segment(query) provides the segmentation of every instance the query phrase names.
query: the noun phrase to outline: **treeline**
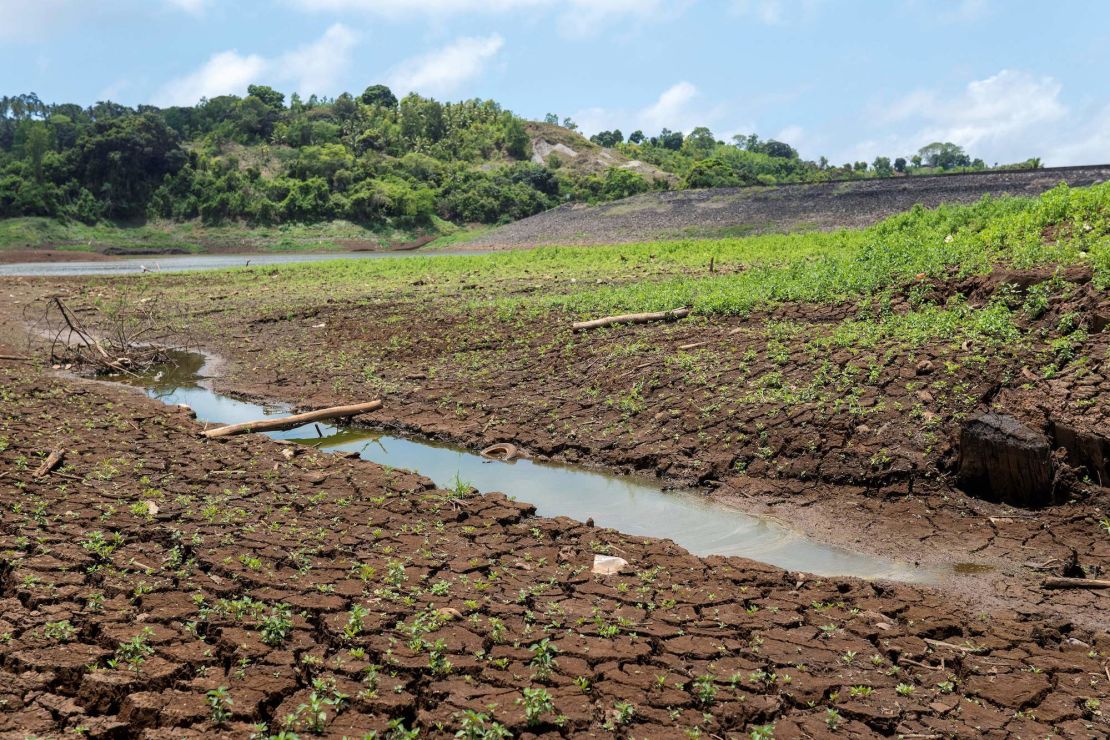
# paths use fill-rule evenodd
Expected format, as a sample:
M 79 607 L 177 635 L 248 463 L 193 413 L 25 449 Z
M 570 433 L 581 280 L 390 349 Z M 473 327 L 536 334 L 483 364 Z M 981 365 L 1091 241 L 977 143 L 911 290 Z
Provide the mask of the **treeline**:
M 648 137 L 640 130 L 633 131 L 626 139 L 620 130 L 603 131 L 590 137 L 594 143 L 617 150 L 632 158 L 648 162 L 681 177 L 682 184 L 688 188 L 730 187 L 830 181 L 835 180 L 1007 169 L 1036 169 L 1042 167 L 1039 158 L 1032 158 L 1020 163 L 988 166 L 982 159 L 972 158 L 958 145 L 948 142 L 933 142 L 908 157 L 876 157 L 872 163 L 861 161 L 832 165 L 824 156 L 815 161 L 803 160 L 791 145 L 775 140 L 762 140 L 756 135 L 735 135 L 730 143 L 716 139 L 708 128 L 698 126 L 687 135 L 665 129 L 657 136 Z M 557 116 L 548 113 L 547 122 L 558 121 Z M 574 125 L 570 119 L 564 119 L 564 125 Z
M 440 102 L 413 94 L 399 100 L 385 86 L 373 86 L 357 97 L 345 93 L 334 99 L 292 97 L 287 105 L 283 94 L 266 86 L 251 86 L 247 97 L 219 96 L 189 107 L 126 107 L 107 102 L 88 107 L 43 104 L 34 94 L 0 99 L 0 217 L 46 216 L 78 219 L 86 223 L 157 218 L 178 220 L 201 219 L 210 224 L 238 221 L 266 224 L 344 219 L 366 224 L 420 225 L 437 215 L 450 221 L 492 223 L 520 218 L 550 207 L 581 187 L 571 172 L 560 175 L 530 161 L 530 144 L 523 120 L 490 101 Z
M 357 96 L 345 93 L 333 99 L 284 94 L 267 86 L 251 85 L 246 96 L 219 96 L 192 106 L 131 108 L 107 101 L 90 106 L 45 103 L 33 94 L 0 97 L 0 217 L 38 216 L 78 220 L 85 223 L 141 221 L 146 219 L 201 220 L 208 224 L 244 222 L 254 224 L 307 223 L 343 219 L 370 226 L 421 227 L 439 218 L 458 223 L 498 223 L 525 217 L 564 202 L 613 200 L 655 188 L 728 186 L 823 180 L 846 175 L 883 176 L 929 169 L 984 166 L 952 145 L 937 145 L 916 159 L 840 168 L 802 160 L 788 144 L 739 136 L 731 145 L 716 140 L 708 129 L 699 128 L 686 135 L 666 130 L 650 138 L 637 131 L 626 140 L 619 131 L 598 134 L 593 141 L 660 168 L 674 177 L 649 179 L 619 165 L 592 171 L 568 166 L 556 156 L 534 164 L 527 123 L 489 99 L 444 103 L 412 93 L 400 100 L 385 86 L 373 85 Z

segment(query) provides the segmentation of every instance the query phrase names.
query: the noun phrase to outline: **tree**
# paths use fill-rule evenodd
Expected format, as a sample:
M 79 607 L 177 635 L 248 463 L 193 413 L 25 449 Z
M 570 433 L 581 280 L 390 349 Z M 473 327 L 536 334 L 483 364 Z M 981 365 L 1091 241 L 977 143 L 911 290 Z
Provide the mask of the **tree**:
M 645 135 L 643 134 L 642 130 L 637 129 L 630 134 L 628 138 L 628 142 L 634 144 L 639 144 L 643 143 L 646 139 Z
M 381 84 L 376 84 L 367 87 L 360 97 L 361 102 L 366 105 L 391 110 L 395 110 L 398 105 L 398 100 L 394 94 L 388 86 Z
M 591 141 L 603 147 L 611 148 L 623 142 L 624 138 L 622 132 L 618 129 L 611 131 L 602 131 L 589 138 Z
M 544 122 L 548 124 L 555 125 L 559 125 L 559 115 L 552 113 L 547 113 L 544 117 Z
M 562 124 L 563 127 L 572 131 L 576 131 L 578 129 L 578 125 L 569 117 L 564 117 Z
M 902 157 L 899 157 L 894 160 L 894 170 L 899 173 L 904 173 L 906 169 L 907 163 L 906 159 Z
M 186 162 L 187 156 L 180 146 L 177 135 L 155 114 L 149 113 L 100 121 L 83 134 L 71 156 L 71 165 L 76 179 L 106 205 L 106 216 L 113 218 L 137 217 L 143 214 L 151 195 L 166 175 L 176 173 Z
M 707 157 L 711 154 L 716 147 L 716 141 L 711 131 L 706 127 L 695 127 L 685 139 L 682 148 L 687 154 L 699 159 Z
M 879 177 L 890 177 L 893 173 L 893 169 L 889 157 L 881 156 L 877 156 L 872 165 L 873 169 Z
M 750 151 L 759 151 L 772 157 L 787 159 L 799 159 L 798 152 L 792 147 L 786 143 L 774 140 L 768 140 L 754 150 L 749 148 Z
M 284 110 L 284 105 L 285 95 L 275 90 L 271 87 L 262 85 L 249 85 L 247 89 L 248 95 L 257 98 L 268 107 L 276 111 L 280 111 Z
M 958 167 L 967 167 L 972 165 L 971 159 L 961 147 L 950 142 L 933 142 L 920 149 L 918 155 L 927 167 L 933 167 L 946 170 Z
M 666 128 L 663 128 L 659 136 L 652 139 L 652 143 L 666 149 L 677 151 L 681 150 L 684 139 L 682 132 L 673 132 Z
M 32 176 L 36 184 L 41 186 L 43 182 L 43 159 L 50 146 L 50 133 L 45 123 L 36 122 L 27 124 L 29 128 L 25 136 L 23 147 L 24 152 L 31 166 Z

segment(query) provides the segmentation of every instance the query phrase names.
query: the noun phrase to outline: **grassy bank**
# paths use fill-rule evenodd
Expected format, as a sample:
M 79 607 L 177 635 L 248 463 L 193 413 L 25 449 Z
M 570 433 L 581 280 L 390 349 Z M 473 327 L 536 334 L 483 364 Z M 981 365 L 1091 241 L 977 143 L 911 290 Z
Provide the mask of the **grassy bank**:
M 280 267 L 282 294 L 276 295 L 258 280 L 259 270 L 239 270 L 201 277 L 155 276 L 144 279 L 187 288 L 198 280 L 234 287 L 239 300 L 275 307 L 317 298 L 322 285 L 333 298 L 365 296 L 368 283 L 395 297 L 432 293 L 463 295 L 460 307 L 495 304 L 504 311 L 566 309 L 583 316 L 620 311 L 660 310 L 688 304 L 699 314 L 744 314 L 756 307 L 790 302 L 833 303 L 880 295 L 893 288 L 933 280 L 988 273 L 995 266 L 1089 265 L 1101 290 L 1110 286 L 1110 185 L 1073 189 L 1062 186 L 1036 199 L 985 199 L 975 205 L 912 210 L 864 230 L 588 247 L 543 248 L 474 256 L 434 256 L 382 261 L 346 261 Z
M 384 248 L 408 243 L 427 236 L 448 239 L 459 230 L 452 224 L 436 219 L 427 227 L 419 229 L 399 229 L 388 227 L 371 229 L 346 221 L 335 221 L 310 225 L 292 224 L 269 227 L 249 227 L 245 225 L 207 226 L 198 221 L 184 222 L 151 221 L 140 224 L 121 224 L 103 223 L 94 225 L 44 218 L 15 218 L 0 220 L 0 249 L 54 249 L 102 253 L 151 252 L 198 253 L 213 251 L 338 251 L 354 248 Z

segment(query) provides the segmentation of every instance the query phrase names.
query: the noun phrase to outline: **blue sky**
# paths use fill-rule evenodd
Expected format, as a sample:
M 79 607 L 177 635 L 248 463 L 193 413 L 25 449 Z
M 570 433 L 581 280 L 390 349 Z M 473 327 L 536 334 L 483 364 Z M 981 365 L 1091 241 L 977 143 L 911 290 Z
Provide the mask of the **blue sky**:
M 0 89 L 6 94 L 33 91 L 46 101 L 88 103 L 107 98 L 123 103 L 190 104 L 202 96 L 243 92 L 250 81 L 270 84 L 283 91 L 334 95 L 384 81 L 400 93 L 413 90 L 442 99 L 493 98 L 523 116 L 540 119 L 547 111 L 574 118 L 587 134 L 610 127 L 654 133 L 663 127 L 686 130 L 705 124 L 720 138 L 751 132 L 788 141 L 810 159 L 825 154 L 835 163 L 908 154 L 934 139 L 955 141 L 990 163 L 1040 156 L 1052 165 L 1110 161 L 1110 1 L 1089 0 L 527 0 L 0 0 Z

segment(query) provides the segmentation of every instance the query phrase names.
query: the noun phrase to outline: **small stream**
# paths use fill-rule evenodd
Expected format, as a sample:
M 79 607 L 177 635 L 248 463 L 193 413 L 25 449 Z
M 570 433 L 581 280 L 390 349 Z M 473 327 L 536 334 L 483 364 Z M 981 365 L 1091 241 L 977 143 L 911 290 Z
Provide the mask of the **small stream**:
M 310 444 L 322 450 L 356 452 L 362 458 L 382 465 L 414 471 L 433 480 L 440 487 L 452 487 L 457 479 L 486 491 L 498 491 L 536 506 L 539 516 L 566 516 L 582 522 L 591 517 L 597 525 L 630 534 L 670 539 L 696 555 L 741 556 L 785 569 L 827 576 L 848 576 L 916 582 L 934 581 L 934 574 L 906 563 L 877 558 L 814 542 L 772 520 L 752 516 L 691 491 L 663 491 L 657 483 L 628 477 L 609 475 L 568 465 L 522 460 L 511 462 L 490 461 L 466 450 L 432 441 L 403 438 L 360 428 L 319 424 L 288 431 L 269 433 L 271 437 Z M 178 352 L 177 365 L 123 381 L 143 388 L 149 396 L 169 404 L 188 404 L 196 413 L 199 421 L 223 425 L 288 413 L 285 407 L 269 407 L 237 400 L 213 392 L 205 378 L 205 355 Z

